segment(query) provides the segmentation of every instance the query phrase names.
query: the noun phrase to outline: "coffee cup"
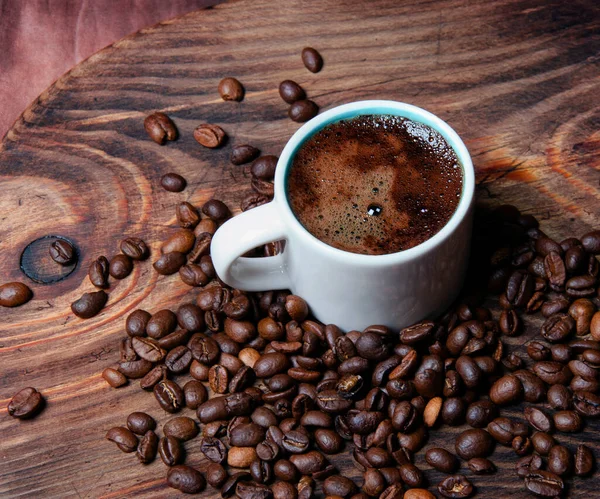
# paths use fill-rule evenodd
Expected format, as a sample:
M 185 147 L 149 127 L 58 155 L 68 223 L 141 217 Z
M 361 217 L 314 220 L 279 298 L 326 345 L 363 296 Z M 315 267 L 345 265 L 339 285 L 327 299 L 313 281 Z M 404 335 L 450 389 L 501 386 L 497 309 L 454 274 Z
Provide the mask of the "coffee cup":
M 322 113 L 302 126 L 289 140 L 280 156 L 275 173 L 273 201 L 238 215 L 219 228 L 212 239 L 211 253 L 215 270 L 222 281 L 231 286 L 246 291 L 259 291 L 288 289 L 306 300 L 314 316 L 321 322 L 335 324 L 344 330 L 362 329 L 375 323 L 397 329 L 440 314 L 455 300 L 464 280 L 469 256 L 475 179 L 472 161 L 466 146 L 451 127 L 433 114 L 415 106 L 394 101 L 372 100 L 345 104 Z M 390 115 L 404 118 L 426 125 L 439 133 L 455 153 L 462 170 L 462 190 L 456 209 L 442 229 L 417 246 L 394 253 L 377 255 L 359 254 L 338 249 L 323 242 L 306 230 L 292 211 L 286 191 L 286 183 L 295 155 L 308 138 L 330 124 L 363 115 Z M 279 240 L 285 241 L 283 251 L 274 257 L 250 258 L 240 256 L 259 246 Z

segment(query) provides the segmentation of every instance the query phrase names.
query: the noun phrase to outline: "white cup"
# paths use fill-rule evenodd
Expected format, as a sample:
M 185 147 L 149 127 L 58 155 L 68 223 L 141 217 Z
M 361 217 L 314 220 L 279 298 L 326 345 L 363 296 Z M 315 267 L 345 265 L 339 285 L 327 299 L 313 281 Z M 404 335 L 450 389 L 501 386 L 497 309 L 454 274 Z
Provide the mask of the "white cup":
M 220 227 L 212 239 L 211 254 L 216 272 L 225 283 L 240 290 L 257 291 L 288 289 L 307 300 L 314 317 L 326 324 L 335 324 L 344 330 L 362 329 L 375 323 L 398 329 L 443 312 L 457 296 L 463 282 L 469 256 L 475 179 L 471 158 L 463 142 L 451 127 L 433 114 L 412 105 L 391 101 L 373 100 L 354 102 L 328 110 L 305 124 L 290 138 L 278 161 L 274 182 L 274 198 L 272 202 L 245 212 L 233 218 Z M 439 132 L 456 153 L 463 170 L 463 189 L 457 209 L 448 222 L 437 234 L 417 246 L 397 253 L 382 255 L 367 255 L 348 252 L 329 246 L 312 235 L 300 224 L 291 209 L 286 196 L 286 182 L 294 155 L 307 138 L 332 122 L 370 114 L 400 116 L 425 124 Z M 262 258 L 240 257 L 253 248 L 278 240 L 286 240 L 283 252 L 275 256 Z

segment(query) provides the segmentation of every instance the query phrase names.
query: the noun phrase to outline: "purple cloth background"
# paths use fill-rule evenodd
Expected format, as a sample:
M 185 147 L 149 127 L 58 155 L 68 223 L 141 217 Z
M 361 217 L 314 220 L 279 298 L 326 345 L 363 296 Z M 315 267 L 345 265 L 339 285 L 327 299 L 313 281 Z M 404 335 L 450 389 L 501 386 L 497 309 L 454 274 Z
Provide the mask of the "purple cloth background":
M 28 105 L 55 80 L 79 62 L 106 46 L 129 34 L 157 23 L 219 2 L 212 0 L 0 0 L 0 137 L 4 136 L 13 123 Z

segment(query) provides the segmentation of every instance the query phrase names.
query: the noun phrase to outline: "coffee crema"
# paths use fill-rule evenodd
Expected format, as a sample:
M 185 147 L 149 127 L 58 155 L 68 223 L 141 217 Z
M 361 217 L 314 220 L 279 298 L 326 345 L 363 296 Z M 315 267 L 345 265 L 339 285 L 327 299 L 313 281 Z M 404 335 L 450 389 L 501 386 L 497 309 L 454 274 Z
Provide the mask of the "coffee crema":
M 377 255 L 394 253 L 411 248 L 429 239 L 443 228 L 458 207 L 462 190 L 463 172 L 455 152 L 440 134 L 429 126 L 401 117 L 389 115 L 364 115 L 332 123 L 314 134 L 297 150 L 287 181 L 287 194 L 292 210 L 302 225 L 313 235 L 328 245 L 348 252 Z

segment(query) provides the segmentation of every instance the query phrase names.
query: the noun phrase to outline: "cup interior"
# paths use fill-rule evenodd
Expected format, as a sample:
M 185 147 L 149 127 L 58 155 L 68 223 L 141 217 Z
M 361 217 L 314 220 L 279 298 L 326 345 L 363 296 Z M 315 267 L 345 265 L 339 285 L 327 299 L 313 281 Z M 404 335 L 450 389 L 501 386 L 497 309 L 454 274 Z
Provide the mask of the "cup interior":
M 466 215 L 472 203 L 474 190 L 474 172 L 471 158 L 466 147 L 458 135 L 449 125 L 433 114 L 413 105 L 392 101 L 359 101 L 334 108 L 319 115 L 301 127 L 292 137 L 285 147 L 278 162 L 275 179 L 275 198 L 284 205 L 288 216 L 292 218 L 296 229 L 301 230 L 317 244 L 322 245 L 332 251 L 359 258 L 380 259 L 402 255 L 410 258 L 415 253 L 436 245 L 446 238 L 455 227 Z M 395 253 L 376 255 L 353 253 L 328 245 L 310 233 L 300 222 L 292 210 L 288 200 L 288 179 L 295 155 L 312 136 L 329 125 L 344 120 L 348 120 L 363 115 L 389 115 L 401 117 L 426 125 L 438 132 L 455 152 L 462 171 L 462 188 L 459 202 L 453 214 L 442 229 L 425 241 L 411 248 Z

